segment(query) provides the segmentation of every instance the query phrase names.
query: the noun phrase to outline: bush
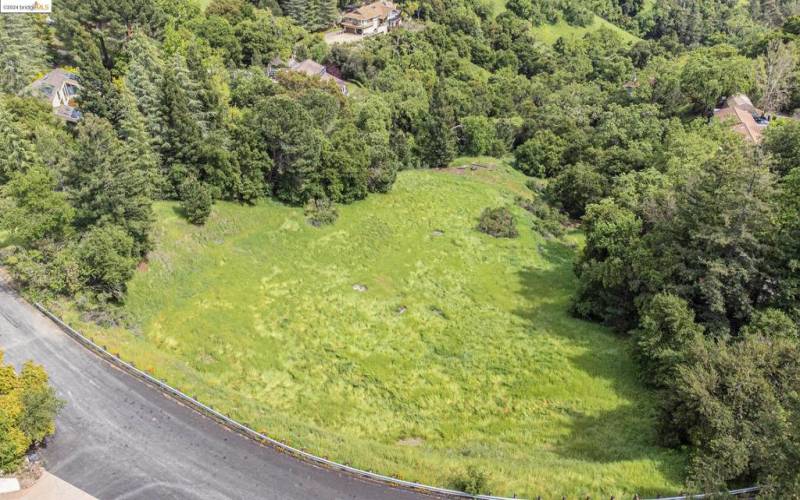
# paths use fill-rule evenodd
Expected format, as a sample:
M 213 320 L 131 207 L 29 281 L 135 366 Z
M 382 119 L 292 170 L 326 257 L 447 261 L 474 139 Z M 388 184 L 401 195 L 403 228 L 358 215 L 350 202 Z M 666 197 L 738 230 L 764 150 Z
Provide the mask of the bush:
M 703 335 L 703 327 L 695 322 L 695 315 L 685 300 L 668 293 L 660 293 L 652 298 L 643 308 L 638 329 L 633 331 L 637 354 L 648 382 L 658 387 L 665 387 L 674 381 L 677 367 L 684 361 L 688 347 Z
M 47 375 L 42 367 L 29 362 L 24 365 L 21 371 L 18 375 L 12 366 L 2 363 L 3 354 L 0 350 L 0 431 L 0 471 L 4 473 L 13 472 L 20 464 L 26 452 L 31 445 L 39 444 L 55 430 L 54 423 L 56 415 L 64 403 L 57 399 L 52 388 L 49 384 Z
M 574 0 L 570 0 L 563 2 L 561 8 L 566 22 L 571 25 L 584 27 L 592 24 L 594 20 L 594 14 L 591 10 L 580 4 Z
M 800 385 L 800 349 L 796 338 L 772 338 L 769 332 L 753 332 L 745 338 L 734 340 L 713 340 L 696 337 L 683 354 L 685 361 L 677 368 L 666 396 L 663 424 L 693 446 L 689 466 L 689 486 L 694 489 L 712 491 L 734 481 L 746 480 L 751 483 L 769 485 L 764 492 L 766 498 L 793 498 L 784 494 L 795 490 L 800 480 L 797 464 L 800 457 L 800 430 L 797 424 L 800 418 L 800 400 L 797 396 L 797 389 Z
M 388 193 L 396 180 L 397 172 L 399 169 L 399 163 L 394 152 L 388 146 L 380 145 L 378 146 L 373 146 L 370 151 L 370 161 L 367 180 L 367 187 L 369 192 L 378 193 Z
M 481 215 L 478 226 L 478 230 L 497 238 L 514 238 L 518 236 L 518 232 L 516 228 L 516 222 L 512 213 L 506 208 L 496 208 L 492 209 L 486 208 Z
M 65 245 L 49 243 L 40 248 L 27 250 L 20 247 L 10 247 L 5 249 L 0 256 L 0 260 L 6 267 L 16 282 L 38 298 L 60 294 L 73 295 L 79 292 L 84 286 L 81 267 L 76 254 L 76 244 L 70 243 Z
M 478 495 L 482 494 L 486 495 L 490 495 L 488 483 L 488 476 L 483 472 L 478 470 L 473 466 L 469 466 L 464 472 L 453 479 L 451 486 L 453 489 L 473 495 Z
M 312 199 L 306 204 L 305 213 L 310 224 L 315 227 L 320 227 L 324 225 L 331 225 L 338 219 L 338 212 L 333 203 L 327 199 Z
M 564 226 L 568 223 L 568 218 L 560 211 L 551 207 L 545 202 L 538 198 L 532 200 L 519 197 L 516 201 L 517 205 L 529 212 L 536 218 L 534 225 L 535 230 L 544 236 L 559 237 L 564 234 Z
M 566 141 L 549 130 L 542 130 L 535 133 L 533 137 L 518 147 L 515 151 L 515 167 L 528 175 L 538 177 L 553 177 L 559 174 L 562 167 L 563 157 L 566 147 Z
M 48 384 L 48 375 L 42 367 L 27 361 L 23 366 L 19 376 L 23 389 L 21 398 L 24 410 L 19 422 L 19 427 L 33 444 L 41 444 L 45 438 L 55 432 L 55 416 L 63 406 L 63 402 L 56 397 L 55 390 Z
M 119 300 L 123 298 L 126 287 L 126 282 L 132 277 L 137 260 L 133 257 L 134 241 L 122 228 L 113 225 L 95 226 L 84 234 L 77 248 L 77 258 L 85 283 L 101 295 L 109 295 L 113 298 Z
M 787 175 L 791 169 L 800 163 L 800 122 L 793 120 L 778 120 L 766 129 L 764 135 L 763 148 L 772 155 L 773 161 L 771 165 L 771 169 L 781 176 Z
M 533 15 L 534 9 L 531 0 L 509 0 L 506 6 L 507 10 L 513 13 L 517 16 L 523 19 L 530 19 Z
M 467 116 L 462 121 L 462 149 L 465 154 L 475 156 L 490 154 L 495 147 L 495 125 L 490 119 L 483 116 Z
M 548 186 L 548 196 L 552 199 L 559 202 L 566 212 L 573 218 L 579 218 L 584 215 L 587 205 L 598 202 L 604 195 L 606 191 L 606 178 L 590 165 L 579 163 L 568 167 L 555 178 Z
M 183 183 L 180 188 L 181 206 L 185 212 L 189 222 L 198 225 L 203 225 L 207 220 L 211 212 L 213 202 L 213 198 L 210 191 L 207 186 L 190 175 Z

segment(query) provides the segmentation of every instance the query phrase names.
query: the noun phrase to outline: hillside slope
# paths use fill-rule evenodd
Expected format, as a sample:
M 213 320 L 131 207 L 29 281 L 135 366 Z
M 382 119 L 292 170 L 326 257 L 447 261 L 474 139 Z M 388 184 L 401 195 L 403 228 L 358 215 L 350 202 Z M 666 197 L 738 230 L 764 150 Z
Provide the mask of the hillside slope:
M 573 26 L 568 24 L 562 20 L 555 24 L 550 24 L 546 23 L 538 26 L 534 26 L 532 30 L 535 36 L 544 43 L 552 44 L 562 37 L 581 37 L 587 33 L 596 31 L 603 28 L 609 29 L 620 37 L 624 42 L 632 44 L 641 40 L 640 38 L 596 15 L 595 14 L 593 23 L 587 27 Z
M 136 326 L 128 330 L 84 327 L 112 348 L 188 392 L 282 440 L 345 463 L 409 479 L 439 485 L 457 485 L 470 466 L 487 474 L 491 492 L 507 495 L 659 495 L 680 490 L 684 457 L 656 445 L 655 400 L 638 382 L 626 342 L 601 327 L 571 318 L 567 309 L 574 282 L 571 268 L 577 233 L 564 241 L 546 240 L 531 229 L 531 216 L 515 206 L 520 238 L 500 241 L 475 231 L 477 217 L 485 207 L 512 206 L 516 195 L 531 196 L 523 176 L 502 163 L 486 170 L 402 171 L 392 192 L 341 208 L 337 224 L 317 230 L 306 222 L 302 210 L 268 202 L 251 207 L 219 203 L 205 228 L 187 225 L 174 203 L 158 203 L 157 249 L 132 281 L 125 311 Z

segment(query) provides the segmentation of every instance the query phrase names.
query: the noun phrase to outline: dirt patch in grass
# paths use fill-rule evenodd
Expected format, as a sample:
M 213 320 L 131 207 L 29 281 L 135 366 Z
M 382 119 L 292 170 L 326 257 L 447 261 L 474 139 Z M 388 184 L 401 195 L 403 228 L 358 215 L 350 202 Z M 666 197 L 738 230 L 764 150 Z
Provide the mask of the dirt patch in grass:
M 422 446 L 425 442 L 423 438 L 419 437 L 408 437 L 398 440 L 397 444 L 401 446 L 405 446 L 414 447 Z
M 450 167 L 445 168 L 437 169 L 437 171 L 459 175 L 465 175 L 470 172 L 475 172 L 480 170 L 491 171 L 496 170 L 496 165 L 488 163 L 479 163 L 475 162 L 466 165 Z

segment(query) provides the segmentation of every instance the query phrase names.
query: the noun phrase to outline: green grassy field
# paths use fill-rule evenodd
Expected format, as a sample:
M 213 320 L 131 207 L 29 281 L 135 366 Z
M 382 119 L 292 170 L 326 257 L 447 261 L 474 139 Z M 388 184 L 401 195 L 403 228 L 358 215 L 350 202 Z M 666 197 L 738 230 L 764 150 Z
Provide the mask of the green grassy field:
M 540 40 L 548 44 L 552 44 L 562 37 L 568 38 L 571 37 L 579 38 L 590 32 L 596 31 L 602 28 L 609 29 L 618 35 L 624 42 L 632 44 L 642 39 L 611 23 L 600 17 L 595 15 L 593 24 L 585 27 L 575 26 L 571 26 L 562 20 L 555 24 L 550 24 L 546 23 L 532 28 L 534 35 Z
M 8 231 L 0 230 L 0 249 L 12 244 L 13 243 L 11 235 Z
M 495 16 L 503 12 L 506 8 L 507 0 L 487 0 L 487 3 L 490 7 Z
M 156 249 L 132 281 L 126 308 L 135 327 L 102 330 L 67 312 L 69 319 L 114 351 L 205 402 L 281 440 L 338 461 L 406 479 L 447 486 L 471 465 L 488 475 L 492 493 L 507 495 L 654 495 L 678 492 L 682 483 L 685 456 L 656 446 L 654 396 L 640 385 L 626 342 L 602 327 L 570 317 L 567 306 L 575 284 L 571 268 L 579 234 L 568 235 L 563 241 L 545 240 L 532 230 L 529 215 L 512 204 L 516 195 L 531 196 L 523 176 L 501 162 L 494 171 L 402 171 L 392 192 L 341 208 L 338 223 L 318 230 L 307 223 L 301 210 L 266 201 L 254 207 L 219 202 L 205 228 L 187 225 L 175 203 L 157 203 Z M 481 210 L 496 206 L 514 206 L 521 236 L 513 240 L 496 240 L 474 230 Z
M 599 16 L 595 15 L 593 23 L 589 26 L 584 27 L 572 26 L 562 20 L 555 24 L 551 24 L 545 23 L 538 26 L 534 26 L 532 30 L 535 36 L 544 43 L 551 44 L 555 43 L 560 37 L 583 37 L 586 33 L 595 31 L 602 28 L 608 28 L 620 36 L 625 42 L 633 44 L 641 39 L 616 25 L 607 21 Z M 507 0 L 487 0 L 495 16 L 504 11 L 506 7 Z M 645 9 L 651 9 L 654 4 L 654 0 L 645 0 Z

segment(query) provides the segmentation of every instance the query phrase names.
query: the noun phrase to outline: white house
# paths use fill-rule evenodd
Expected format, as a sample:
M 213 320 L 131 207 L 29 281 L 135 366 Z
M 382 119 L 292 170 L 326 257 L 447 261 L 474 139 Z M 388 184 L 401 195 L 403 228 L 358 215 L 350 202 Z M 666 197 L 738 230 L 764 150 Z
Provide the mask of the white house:
M 52 71 L 34 82 L 27 87 L 24 92 L 47 101 L 53 108 L 55 114 L 69 122 L 74 123 L 80 120 L 82 114 L 76 108 L 76 99 L 79 94 L 81 88 L 77 76 L 64 70 L 59 68 Z
M 388 32 L 401 25 L 401 11 L 397 8 L 395 4 L 387 0 L 382 0 L 358 8 L 352 11 L 343 14 L 340 24 L 345 32 L 360 35 L 369 35 Z

